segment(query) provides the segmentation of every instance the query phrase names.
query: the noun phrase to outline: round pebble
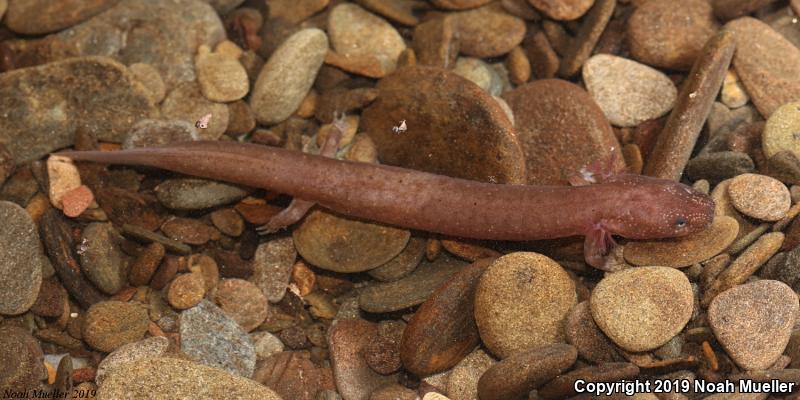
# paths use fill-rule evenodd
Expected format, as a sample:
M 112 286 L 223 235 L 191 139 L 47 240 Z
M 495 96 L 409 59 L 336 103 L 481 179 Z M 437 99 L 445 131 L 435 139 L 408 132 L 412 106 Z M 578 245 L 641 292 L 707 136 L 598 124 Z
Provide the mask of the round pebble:
M 692 65 L 708 39 L 719 29 L 710 4 L 705 0 L 678 0 L 673 2 L 655 1 L 647 1 L 638 6 L 629 18 L 627 31 L 631 54 L 636 59 L 646 64 L 669 69 L 688 70 Z
M 554 261 L 542 255 L 535 253 L 518 252 L 505 255 L 497 259 L 486 271 L 481 278 L 475 294 L 475 318 L 482 341 L 493 354 L 503 358 L 534 347 L 564 341 L 563 321 L 569 311 L 576 303 L 577 297 L 574 283 L 567 272 Z
M 577 351 L 573 346 L 565 344 L 551 344 L 538 347 L 534 350 L 518 353 L 499 362 L 487 370 L 481 377 L 478 383 L 478 397 L 482 400 L 492 400 L 515 399 L 526 397 L 528 393 L 554 378 L 568 369 L 575 363 L 578 355 Z
M 374 60 L 380 67 L 374 77 L 381 77 L 395 70 L 398 58 L 406 47 L 402 38 L 395 28 L 384 19 L 365 10 L 359 5 L 351 3 L 344 3 L 333 7 L 328 15 L 328 30 L 332 47 L 336 53 L 346 58 Z
M 234 202 L 246 196 L 247 192 L 238 187 L 213 181 L 187 178 L 188 179 L 169 179 L 162 182 L 155 188 L 155 192 L 158 199 L 161 204 L 171 209 L 182 210 L 202 210 Z
M 76 188 L 65 193 L 62 198 L 62 204 L 64 215 L 71 218 L 74 218 L 78 216 L 88 209 L 94 201 L 92 190 L 85 185 L 81 185 Z
M 0 201 L 0 217 L 3 227 L 0 231 L 0 314 L 15 315 L 23 313 L 32 307 L 38 296 L 42 282 L 42 271 L 45 258 L 36 225 L 24 208 L 14 203 L 6 201 Z
M 798 295 L 788 286 L 782 282 L 771 280 L 763 280 L 730 288 L 715 297 L 708 309 L 708 320 L 714 334 L 729 355 L 743 370 L 768 370 L 782 354 L 788 343 L 798 312 Z
M 529 0 L 530 4 L 538 10 L 550 18 L 556 20 L 562 20 L 566 21 L 576 19 L 582 16 L 594 4 L 594 0 Z
M 160 230 L 169 238 L 177 241 L 193 245 L 201 245 L 205 244 L 211 240 L 220 240 L 220 233 L 215 228 L 197 219 L 177 217 L 172 217 L 161 225 Z
M 206 292 L 205 282 L 202 275 L 198 273 L 189 273 L 179 275 L 173 280 L 169 287 L 167 294 L 167 298 L 171 306 L 179 310 L 187 309 L 196 305 L 202 300 Z
M 453 72 L 473 82 L 493 96 L 499 95 L 503 89 L 501 78 L 491 66 L 480 59 L 468 57 L 462 57 L 457 60 Z
M 466 356 L 455 366 L 450 371 L 447 378 L 447 392 L 452 400 L 473 400 L 478 398 L 478 383 L 481 376 L 491 367 L 497 363 L 495 359 L 479 347 Z
M 169 120 L 165 121 L 161 120 L 144 119 L 137 122 L 130 130 L 125 137 L 122 144 L 122 149 L 128 149 L 144 147 L 154 147 L 179 142 L 198 140 L 200 137 L 194 123 L 181 120 Z
M 237 322 L 246 332 L 250 332 L 260 325 L 267 318 L 267 299 L 259 288 L 252 283 L 241 279 L 225 279 L 220 281 L 213 293 L 213 299 L 227 315 Z
M 581 357 L 591 362 L 596 363 L 622 361 L 622 358 L 613 344 L 598 327 L 593 318 L 590 311 L 589 301 L 583 301 L 573 308 L 565 321 L 565 333 L 567 342 L 575 347 Z
M 168 119 L 181 120 L 193 125 L 207 114 L 212 114 L 206 129 L 199 129 L 198 134 L 201 139 L 208 140 L 216 140 L 226 131 L 229 121 L 229 114 L 227 105 L 220 103 L 214 102 L 204 97 L 199 84 L 195 82 L 184 82 L 175 87 L 166 97 L 161 106 L 161 114 Z
M 447 9 L 468 9 L 478 7 L 490 2 L 492 0 L 431 0 L 431 3 L 437 7 Z
M 165 254 L 166 250 L 162 244 L 158 243 L 151 243 L 143 249 L 131 266 L 128 281 L 133 286 L 138 286 L 147 285 L 154 274 Z
M 231 374 L 217 368 L 213 368 L 190 361 L 176 358 L 145 358 L 119 366 L 108 374 L 97 392 L 97 399 L 142 398 L 152 398 L 154 393 L 167 393 L 172 398 L 234 398 L 246 400 L 283 400 L 274 391 L 261 384 L 247 378 Z
M 491 4 L 477 8 L 451 14 L 449 18 L 453 18 L 458 36 L 459 52 L 465 55 L 479 58 L 494 57 L 506 54 L 522 42 L 526 31 L 525 23 L 522 19 L 507 13 L 500 7 Z
M 340 217 L 318 209 L 308 214 L 300 225 L 293 232 L 294 242 L 298 252 L 308 262 L 320 268 L 337 272 L 351 273 L 369 270 L 384 264 L 399 254 L 406 246 L 410 237 L 410 231 L 379 224 Z M 341 239 L 347 237 L 346 241 Z
M 606 54 L 599 54 L 590 58 L 583 66 L 583 77 L 587 90 L 603 111 L 610 122 L 614 125 L 622 127 L 634 127 L 647 120 L 658 118 L 666 114 L 672 107 L 677 96 L 677 89 L 672 81 L 663 73 L 647 66 L 624 58 Z
M 86 313 L 82 331 L 83 340 L 98 351 L 111 352 L 124 345 L 142 339 L 148 327 L 149 321 L 146 309 L 140 305 L 118 301 L 105 301 L 92 305 Z
M 626 244 L 623 253 L 625 260 L 635 265 L 650 265 L 667 266 L 679 268 L 685 267 L 711 258 L 725 250 L 737 237 L 739 230 L 739 225 L 735 219 L 722 215 L 717 215 L 709 228 L 699 232 L 681 237 L 649 241 L 633 241 Z
M 284 345 L 281 340 L 271 333 L 266 331 L 258 331 L 250 334 L 256 353 L 257 361 L 261 361 L 275 354 L 282 352 L 284 349 Z
M 794 134 L 800 131 L 800 102 L 794 102 L 785 104 L 779 108 L 769 117 L 763 130 L 762 141 L 763 150 L 765 158 L 770 158 L 782 151 L 791 151 L 796 157 L 800 158 L 800 137 Z
M 142 84 L 146 90 L 147 96 L 153 104 L 158 104 L 166 97 L 166 87 L 159 72 L 154 67 L 149 64 L 141 63 L 135 63 L 128 66 L 128 68 L 134 78 Z
M 778 221 L 786 215 L 791 205 L 790 192 L 784 184 L 776 179 L 768 176 L 756 174 L 742 174 L 732 179 L 728 189 L 728 193 L 734 207 L 743 214 L 756 219 L 767 221 Z
M 80 175 L 73 161 L 65 157 L 55 155 L 51 155 L 47 160 L 47 168 L 49 188 L 49 196 L 51 203 L 57 208 L 62 209 L 62 197 L 67 193 L 81 186 L 81 180 Z
M 327 35 L 321 30 L 314 28 L 310 28 L 299 31 L 288 38 L 271 56 L 259 73 L 251 92 L 250 105 L 256 116 L 257 121 L 266 125 L 272 125 L 286 120 L 300 105 L 311 87 L 322 64 L 329 47 Z
M 731 108 L 738 108 L 743 106 L 748 103 L 750 99 L 734 69 L 730 69 L 727 73 L 723 82 L 723 86 L 720 95 L 721 102 Z
M 0 357 L 5 363 L 0 378 L 0 388 L 17 392 L 25 392 L 40 385 L 41 378 L 46 374 L 43 362 L 43 353 L 38 340 L 33 337 L 24 329 L 14 326 L 0 326 Z
M 369 133 L 377 147 L 382 163 L 456 177 L 488 182 L 492 176 L 497 183 L 523 183 L 525 174 L 523 154 L 511 124 L 501 107 L 490 95 L 471 82 L 449 71 L 430 67 L 406 67 L 378 82 L 379 97 L 363 111 L 359 129 Z M 402 121 L 406 121 L 407 131 L 397 135 L 392 129 Z
M 781 105 L 800 100 L 800 50 L 793 44 L 765 23 L 750 17 L 742 17 L 728 23 L 726 28 L 733 32 L 736 40 L 736 52 L 733 59 L 733 65 L 753 103 L 761 114 L 766 118 L 770 117 Z
M 249 92 L 249 82 L 246 71 L 238 60 L 221 53 L 208 53 L 206 54 L 200 54 L 195 62 L 198 83 L 203 94 L 207 99 L 216 102 L 229 102 L 241 99 Z
M 126 285 L 128 276 L 128 264 L 120 246 L 123 239 L 111 223 L 91 223 L 83 229 L 81 241 L 83 248 L 80 257 L 82 271 L 90 281 L 96 285 L 99 289 L 108 294 L 116 294 Z
M 252 282 L 260 289 L 268 301 L 275 303 L 279 302 L 283 298 L 289 283 L 293 266 L 297 257 L 297 251 L 291 237 L 286 237 L 262 243 L 257 248 L 252 263 L 253 272 L 249 279 Z
M 180 318 L 180 345 L 183 353 L 203 364 L 224 370 L 231 374 L 247 377 L 251 377 L 255 369 L 256 358 L 255 349 L 250 338 L 233 319 L 229 318 L 222 310 L 207 300 L 202 300 L 198 305 L 182 312 Z
M 615 136 L 611 127 L 602 110 L 588 93 L 577 85 L 558 79 L 545 79 L 531 82 L 504 94 L 503 98 L 507 101 L 515 116 L 518 137 L 526 157 L 528 174 L 527 183 L 541 185 L 550 184 L 569 185 L 569 179 L 584 167 L 594 161 L 614 158 L 619 161 L 618 168 L 624 165 L 619 143 Z
M 685 275 L 676 269 L 665 267 L 640 267 L 628 269 L 608 275 L 598 283 L 591 295 L 590 306 L 592 315 L 599 328 L 615 343 L 626 350 L 634 352 L 648 351 L 660 347 L 682 330 L 692 315 L 694 297 L 691 285 Z
M 154 336 L 135 342 L 124 345 L 118 348 L 104 358 L 97 367 L 95 381 L 98 385 L 102 385 L 103 381 L 109 372 L 122 365 L 127 363 L 146 358 L 154 358 L 162 356 L 166 351 L 170 341 L 166 337 Z

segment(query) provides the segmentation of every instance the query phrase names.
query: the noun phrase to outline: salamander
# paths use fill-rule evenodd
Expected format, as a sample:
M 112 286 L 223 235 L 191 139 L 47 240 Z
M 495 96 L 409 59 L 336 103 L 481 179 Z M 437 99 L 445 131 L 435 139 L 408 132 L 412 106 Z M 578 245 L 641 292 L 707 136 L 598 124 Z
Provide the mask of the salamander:
M 587 263 L 602 269 L 605 254 L 614 243 L 613 234 L 634 240 L 678 237 L 703 230 L 712 223 L 715 203 L 706 195 L 678 182 L 631 174 L 615 174 L 598 183 L 579 186 L 551 186 L 496 184 L 461 179 L 393 166 L 354 162 L 261 145 L 231 142 L 196 141 L 171 144 L 166 146 L 115 151 L 68 151 L 57 153 L 75 160 L 115 164 L 149 166 L 189 175 L 271 190 L 311 202 L 340 214 L 397 226 L 466 238 L 519 241 L 585 236 L 584 251 Z

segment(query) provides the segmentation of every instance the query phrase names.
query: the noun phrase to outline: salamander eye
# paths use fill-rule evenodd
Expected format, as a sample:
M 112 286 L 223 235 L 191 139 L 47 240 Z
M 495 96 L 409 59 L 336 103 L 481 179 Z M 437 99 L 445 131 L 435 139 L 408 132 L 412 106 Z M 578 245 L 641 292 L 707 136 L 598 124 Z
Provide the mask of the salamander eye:
M 678 217 L 675 221 L 675 226 L 679 228 L 685 227 L 688 222 L 686 218 L 684 217 Z

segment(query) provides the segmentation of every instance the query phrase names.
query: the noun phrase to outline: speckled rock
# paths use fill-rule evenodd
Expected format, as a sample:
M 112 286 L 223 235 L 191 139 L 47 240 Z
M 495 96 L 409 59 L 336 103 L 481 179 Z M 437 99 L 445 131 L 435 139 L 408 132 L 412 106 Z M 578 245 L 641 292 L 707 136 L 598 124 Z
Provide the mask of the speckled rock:
M 54 2 L 46 0 L 36 0 L 32 1 L 11 1 L 7 10 L 8 14 L 5 21 L 5 25 L 14 32 L 30 35 L 44 34 L 61 30 L 79 23 L 113 6 L 119 0 L 70 0 Z M 0 11 L 0 17 L 4 14 Z
M 722 252 L 736 239 L 739 232 L 739 225 L 735 219 L 724 215 L 717 215 L 709 228 L 700 232 L 677 238 L 647 241 L 634 241 L 626 244 L 623 253 L 626 260 L 635 265 L 655 265 L 677 267 L 686 267 L 698 262 L 704 261 Z
M 395 28 L 382 18 L 365 10 L 361 6 L 350 3 L 343 3 L 334 7 L 328 15 L 328 32 L 330 36 L 331 46 L 336 53 L 350 59 L 370 59 L 377 63 L 379 67 L 376 74 L 371 74 L 372 77 L 381 77 L 395 70 L 400 53 L 406 48 L 404 41 Z
M 498 96 L 502 91 L 503 87 L 501 78 L 495 70 L 490 65 L 478 58 L 464 57 L 460 57 L 456 62 L 453 72 L 473 82 L 493 96 Z
M 151 64 L 159 71 L 168 87 L 172 87 L 179 83 L 195 80 L 193 57 L 198 47 L 203 44 L 211 46 L 225 38 L 225 31 L 218 15 L 211 7 L 199 0 L 141 0 L 137 1 L 119 1 L 115 6 L 76 26 L 38 40 L 16 40 L 9 43 L 12 54 L 12 62 L 21 66 L 50 62 L 71 57 L 95 55 L 111 57 L 126 65 L 142 62 Z M 104 102 L 115 97 L 99 96 L 98 100 Z
M 289 284 L 292 268 L 297 257 L 297 253 L 291 236 L 279 239 L 273 240 L 260 244 L 257 249 L 252 262 L 253 269 L 253 273 L 249 280 L 259 287 L 268 301 L 275 303 L 282 299 Z
M 423 238 L 417 237 L 411 237 L 406 246 L 396 257 L 384 264 L 366 272 L 372 277 L 383 282 L 395 281 L 404 277 L 413 272 L 420 263 L 424 255 L 427 241 Z
M 84 228 L 82 235 L 83 251 L 80 256 L 82 271 L 90 281 L 107 294 L 114 294 L 121 290 L 127 282 L 129 267 L 128 263 L 120 247 L 122 237 L 110 223 L 91 223 Z
M 120 141 L 129 128 L 138 120 L 155 116 L 157 112 L 144 89 L 133 77 L 124 66 L 108 58 L 100 57 L 84 57 L 53 63 L 33 68 L 24 68 L 0 74 L 0 107 L 15 118 L 0 118 L 0 142 L 4 143 L 13 156 L 16 163 L 20 164 L 37 159 L 52 151 L 71 145 L 75 131 L 80 128 L 102 140 Z M 78 75 L 82 79 L 73 79 Z
M 800 100 L 800 50 L 778 33 L 764 23 L 753 18 L 743 17 L 729 23 L 727 26 L 735 36 L 737 49 L 733 60 L 733 64 L 753 103 L 761 114 L 767 118 L 782 105 L 791 102 Z
M 452 14 L 458 37 L 460 52 L 465 55 L 479 58 L 496 57 L 507 53 L 522 42 L 526 31 L 524 20 L 507 13 L 500 6 L 491 4 L 477 8 Z
M 571 367 L 576 360 L 578 355 L 577 351 L 573 346 L 565 344 L 549 344 L 535 349 L 515 354 L 501 361 L 490 368 L 482 375 L 478 383 L 478 395 L 481 400 L 498 400 L 523 398 L 532 390 L 551 380 Z
M 249 83 L 246 71 L 238 60 L 221 53 L 199 54 L 195 63 L 198 82 L 202 93 L 209 100 L 217 102 L 229 102 L 241 99 L 249 92 Z
M 271 333 L 266 331 L 260 331 L 249 334 L 253 342 L 258 362 L 265 359 L 284 350 L 284 345 L 281 340 Z
M 148 328 L 149 319 L 146 309 L 141 305 L 112 300 L 97 303 L 90 307 L 86 313 L 82 328 L 82 334 L 84 341 L 94 348 L 104 352 L 112 352 L 123 345 L 141 340 Z
M 684 274 L 677 270 L 666 267 L 641 267 L 628 269 L 607 276 L 597 284 L 591 295 L 590 306 L 593 318 L 602 331 L 615 343 L 626 350 L 634 352 L 648 351 L 660 347 L 682 330 L 691 317 L 694 297 L 690 283 Z
M 674 2 L 652 1 L 645 2 L 635 9 L 628 22 L 627 32 L 631 53 L 635 59 L 649 65 L 671 69 L 688 70 L 708 39 L 720 28 L 714 16 L 712 8 L 708 1 L 702 0 L 679 0 Z
M 300 31 L 292 35 L 274 52 L 261 70 L 251 92 L 250 105 L 259 123 L 270 125 L 281 122 L 288 118 L 300 105 L 311 87 L 322 64 L 328 49 L 328 39 L 324 32 L 315 28 L 308 28 Z
M 154 67 L 149 64 L 143 63 L 135 63 L 128 66 L 129 71 L 133 76 L 145 89 L 152 104 L 159 104 L 166 97 L 166 86 L 159 72 Z
M 717 339 L 734 361 L 742 368 L 748 370 L 759 370 L 768 369 L 782 354 L 788 342 L 797 316 L 799 304 L 797 294 L 788 286 L 782 282 L 770 280 L 762 280 L 728 289 L 717 296 L 711 303 L 708 309 L 708 317 L 709 323 Z
M 97 367 L 95 382 L 101 386 L 105 378 L 110 372 L 124 364 L 147 358 L 155 358 L 164 355 L 169 344 L 169 340 L 165 337 L 155 336 L 121 346 L 104 358 Z
M 569 311 L 576 303 L 575 284 L 563 268 L 554 261 L 540 254 L 519 252 L 508 254 L 497 259 L 483 274 L 476 290 L 474 307 L 475 317 L 482 341 L 491 352 L 499 357 L 504 358 L 533 347 L 564 341 L 563 321 Z
M 42 377 L 46 375 L 43 359 L 43 353 L 38 340 L 32 336 L 24 329 L 14 326 L 0 326 L 0 358 L 5 361 L 4 369 L 0 377 L 0 390 L 10 390 L 18 392 L 23 392 L 40 385 Z
M 183 312 L 180 319 L 181 350 L 190 357 L 203 364 L 224 370 L 231 374 L 249 378 L 254 373 L 256 358 L 256 353 L 251 339 L 239 326 L 234 320 L 229 318 L 224 312 L 211 302 L 203 300 L 196 306 Z
M 23 208 L 14 203 L 0 200 L 0 218 L 3 222 L 3 228 L 0 232 L 0 314 L 14 315 L 23 313 L 29 309 L 37 299 L 42 281 L 44 254 L 35 223 Z
M 383 376 L 373 371 L 367 364 L 363 357 L 362 352 L 365 346 L 369 343 L 369 339 L 377 333 L 378 325 L 364 320 L 340 320 L 331 327 L 328 338 L 331 365 L 336 386 L 340 394 L 344 400 L 367 400 L 371 392 L 383 385 L 397 381 L 397 375 Z
M 567 81 L 555 79 L 546 79 L 531 82 L 504 94 L 502 98 L 507 101 L 515 116 L 518 136 L 527 160 L 528 172 L 527 184 L 568 184 L 570 178 L 587 165 L 596 160 L 607 160 L 613 156 L 618 162 L 617 167 L 622 166 L 623 158 L 620 152 L 620 146 L 605 115 L 589 94 L 578 86 Z
M 176 86 L 172 91 L 168 93 L 161 106 L 161 111 L 163 116 L 170 119 L 184 121 L 193 125 L 208 113 L 212 115 L 206 129 L 199 129 L 197 133 L 200 139 L 209 140 L 216 140 L 226 131 L 229 121 L 228 107 L 224 104 L 215 102 L 208 99 L 202 93 L 200 84 L 193 82 L 185 82 Z
M 205 283 L 201 274 L 197 273 L 187 273 L 178 275 L 170 284 L 167 294 L 167 299 L 171 306 L 179 310 L 184 310 L 195 306 L 202 300 L 206 292 Z
M 769 117 L 763 130 L 762 143 L 762 149 L 766 158 L 770 158 L 782 151 L 791 151 L 795 156 L 800 158 L 800 137 L 796 137 L 795 134 L 800 128 L 800 102 L 793 102 L 785 104 L 779 108 Z
M 582 16 L 594 4 L 594 0 L 528 0 L 538 11 L 555 20 L 573 20 Z
M 622 361 L 622 357 L 616 349 L 614 345 L 603 332 L 599 329 L 592 316 L 589 304 L 589 301 L 583 301 L 575 306 L 567 317 L 565 324 L 565 333 L 567 342 L 575 347 L 581 357 L 591 362 L 596 363 Z
M 138 122 L 133 126 L 126 136 L 122 143 L 122 149 L 128 149 L 146 147 L 154 147 L 178 142 L 199 140 L 200 136 L 195 125 L 183 120 L 156 120 L 146 119 Z
M 201 210 L 235 202 L 247 195 L 247 192 L 237 187 L 213 181 L 187 178 L 188 179 L 173 179 L 165 180 L 155 188 L 156 195 L 160 203 L 168 208 L 180 210 Z
M 605 363 L 600 365 L 578 368 L 559 376 L 547 383 L 538 390 L 539 397 L 545 400 L 552 400 L 568 398 L 576 394 L 575 389 L 575 382 L 580 379 L 586 382 L 615 382 L 623 380 L 629 380 L 638 376 L 640 371 L 638 367 L 631 363 Z
M 227 315 L 236 321 L 246 332 L 250 332 L 260 325 L 264 321 L 267 316 L 267 299 L 259 288 L 251 282 L 240 279 L 225 279 L 220 281 L 213 293 L 213 299 Z
M 128 398 L 150 398 L 155 393 L 172 398 L 233 398 L 249 400 L 282 400 L 280 396 L 270 389 L 249 379 L 230 374 L 222 370 L 189 361 L 173 358 L 148 358 L 124 364 L 110 372 L 98 389 L 97 400 Z
M 583 67 L 583 77 L 587 90 L 603 111 L 610 122 L 616 126 L 627 127 L 636 126 L 645 121 L 661 117 L 671 109 L 677 96 L 677 89 L 672 81 L 663 73 L 647 66 L 624 58 L 606 54 L 599 54 L 587 60 Z
M 474 400 L 478 398 L 478 382 L 481 376 L 491 367 L 497 363 L 495 359 L 487 353 L 482 348 L 477 348 L 465 357 L 455 366 L 450 371 L 448 375 L 446 392 L 452 400 Z
M 766 221 L 777 221 L 784 217 L 789 210 L 791 203 L 789 190 L 783 183 L 772 177 L 756 174 L 742 174 L 732 179 L 728 191 L 732 204 L 737 210 L 750 217 Z

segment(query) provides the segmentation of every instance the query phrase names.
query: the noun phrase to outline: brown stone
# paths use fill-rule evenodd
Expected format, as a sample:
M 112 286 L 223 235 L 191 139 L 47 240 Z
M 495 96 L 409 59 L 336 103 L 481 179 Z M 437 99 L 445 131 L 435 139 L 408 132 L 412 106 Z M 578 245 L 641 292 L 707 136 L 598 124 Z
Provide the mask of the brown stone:
M 138 286 L 147 285 L 155 273 L 165 254 L 165 247 L 159 243 L 151 243 L 144 248 L 131 265 L 129 276 L 129 283 L 133 286 Z
M 82 22 L 114 5 L 119 0 L 80 0 L 54 1 L 43 0 L 25 1 L 12 1 L 9 4 L 4 24 L 11 30 L 21 34 L 34 35 L 55 32 Z
M 533 76 L 538 79 L 550 79 L 555 77 L 558 71 L 560 63 L 560 59 L 551 45 L 545 33 L 540 30 L 536 30 L 528 34 L 523 44 L 528 57 L 531 61 Z
M 589 301 L 583 301 L 575 306 L 565 320 L 565 335 L 568 343 L 575 346 L 580 356 L 589 361 L 596 363 L 622 361 L 622 358 L 615 348 L 615 346 L 608 338 L 597 326 L 593 319 L 589 305 Z
M 538 394 L 542 399 L 551 400 L 566 398 L 575 394 L 575 382 L 580 379 L 586 382 L 615 382 L 620 380 L 633 378 L 639 375 L 639 369 L 636 365 L 629 363 L 606 363 L 595 366 L 592 366 L 576 369 L 560 376 L 549 382 L 538 390 Z
M 539 387 L 570 368 L 577 358 L 577 350 L 572 346 L 565 344 L 550 344 L 526 352 L 518 353 L 501 361 L 490 368 L 483 374 L 478 383 L 478 395 L 481 400 L 491 400 L 520 399 L 526 397 L 530 391 Z
M 422 66 L 428 66 L 444 68 L 451 68 L 455 63 L 458 53 L 458 49 L 459 43 L 456 35 L 454 19 L 445 15 L 444 17 L 431 19 L 416 26 L 414 30 L 412 45 L 418 60 L 418 64 Z
M 507 13 L 500 7 L 493 5 L 488 5 L 482 7 L 452 14 L 459 40 L 459 50 L 462 54 L 479 58 L 500 56 L 507 53 L 521 42 L 525 34 L 526 29 L 524 20 Z
M 378 325 L 362 320 L 340 320 L 331 328 L 328 341 L 331 365 L 336 386 L 342 397 L 346 399 L 367 399 L 370 393 L 379 387 L 389 383 L 393 383 L 397 381 L 396 375 L 384 376 L 373 371 L 367 364 L 363 357 L 362 353 L 370 338 L 377 333 Z
M 314 400 L 318 391 L 333 388 L 326 387 L 323 369 L 316 366 L 310 359 L 309 353 L 304 351 L 284 351 L 271 356 L 264 360 L 258 362 L 252 379 L 263 384 L 278 393 L 283 399 Z
M 775 2 L 775 0 L 712 0 L 711 2 L 715 15 L 722 20 L 729 20 L 746 15 L 760 8 Z
M 559 71 L 559 75 L 565 78 L 571 77 L 578 73 L 586 60 L 591 56 L 592 52 L 613 15 L 616 4 L 616 0 L 597 0 L 594 5 L 583 20 L 583 23 L 576 35 L 565 49 Z

